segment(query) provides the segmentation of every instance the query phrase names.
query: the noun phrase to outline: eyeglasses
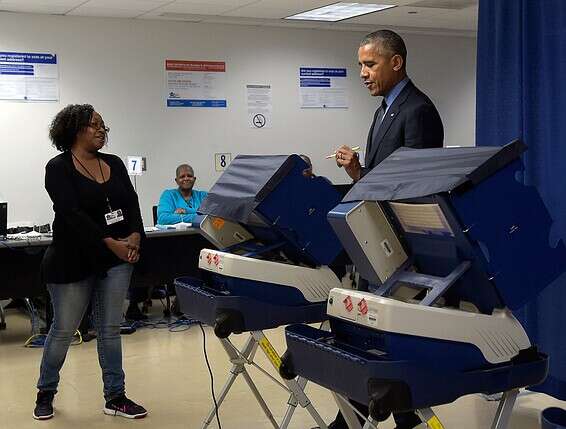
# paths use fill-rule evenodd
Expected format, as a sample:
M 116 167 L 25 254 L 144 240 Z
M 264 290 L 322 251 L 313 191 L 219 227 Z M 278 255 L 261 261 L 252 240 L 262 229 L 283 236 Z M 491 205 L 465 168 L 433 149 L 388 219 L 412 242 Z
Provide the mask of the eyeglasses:
M 89 125 L 87 125 L 97 131 L 101 129 L 106 133 L 109 133 L 110 129 L 109 127 L 106 127 L 104 123 L 89 123 Z

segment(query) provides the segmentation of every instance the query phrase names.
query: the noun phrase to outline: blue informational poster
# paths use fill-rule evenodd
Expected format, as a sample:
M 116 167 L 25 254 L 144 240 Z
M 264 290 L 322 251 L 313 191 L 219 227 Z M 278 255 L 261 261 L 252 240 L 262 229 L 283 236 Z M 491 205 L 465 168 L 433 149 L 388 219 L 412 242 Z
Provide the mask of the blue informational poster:
M 1 52 L 0 53 L 0 99 L 7 100 L 30 101 L 59 101 L 59 81 L 57 55 L 50 53 Z
M 301 108 L 348 108 L 347 79 L 347 68 L 341 68 L 305 67 L 300 67 L 299 72 L 299 77 L 301 104 Z

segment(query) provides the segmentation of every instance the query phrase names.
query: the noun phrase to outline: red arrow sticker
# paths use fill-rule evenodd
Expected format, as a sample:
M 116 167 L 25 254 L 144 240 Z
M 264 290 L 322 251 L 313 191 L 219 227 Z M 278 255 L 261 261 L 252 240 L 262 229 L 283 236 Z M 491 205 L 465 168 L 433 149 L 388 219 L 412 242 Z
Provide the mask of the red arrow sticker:
M 359 311 L 364 315 L 367 314 L 368 310 L 368 306 L 366 301 L 363 297 L 361 301 L 359 301 L 358 306 Z
M 353 310 L 353 304 L 352 300 L 350 296 L 347 296 L 343 301 L 344 304 L 347 311 L 350 312 Z

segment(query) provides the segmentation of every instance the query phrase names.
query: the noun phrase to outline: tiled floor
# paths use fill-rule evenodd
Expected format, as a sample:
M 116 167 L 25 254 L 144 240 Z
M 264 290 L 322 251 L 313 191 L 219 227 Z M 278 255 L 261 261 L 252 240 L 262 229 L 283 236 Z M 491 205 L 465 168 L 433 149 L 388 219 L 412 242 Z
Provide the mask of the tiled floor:
M 96 354 L 96 341 L 72 347 L 62 372 L 62 378 L 55 404 L 56 412 L 55 419 L 39 423 L 31 417 L 36 391 L 35 387 L 42 350 L 22 347 L 29 334 L 29 323 L 25 316 L 16 310 L 8 310 L 7 319 L 8 329 L 0 332 L 0 429 L 55 428 L 59 429 L 76 428 L 116 428 L 120 427 L 188 429 L 199 428 L 211 404 L 209 376 L 203 358 L 201 330 L 195 326 L 184 332 L 171 333 L 166 329 L 143 329 L 130 336 L 123 336 L 124 356 L 128 395 L 148 408 L 150 414 L 146 419 L 135 421 L 102 415 L 101 377 Z M 239 379 L 219 412 L 223 429 L 265 429 L 272 428 L 243 381 Z M 474 395 L 462 398 L 455 403 L 435 409 L 446 429 L 489 429 L 497 405 Z M 554 404 L 566 408 L 566 404 L 540 394 L 527 394 L 520 397 L 509 429 L 534 429 L 539 427 L 539 411 Z M 256 370 L 252 369 L 251 373 L 278 422 L 283 417 L 287 396 L 284 391 Z M 223 350 L 211 331 L 207 330 L 207 348 L 214 373 L 217 394 L 224 383 L 229 366 Z M 323 418 L 330 422 L 337 409 L 329 392 L 309 383 L 307 392 Z M 292 421 L 290 429 L 308 429 L 314 425 L 307 413 L 300 409 Z M 284 340 L 281 328 L 267 333 L 280 353 L 284 351 Z M 266 359 L 258 353 L 258 362 L 271 370 Z M 392 421 L 386 421 L 379 428 L 390 429 L 394 427 Z M 239 334 L 233 341 L 241 345 L 246 337 Z M 451 380 L 438 380 L 447 384 Z

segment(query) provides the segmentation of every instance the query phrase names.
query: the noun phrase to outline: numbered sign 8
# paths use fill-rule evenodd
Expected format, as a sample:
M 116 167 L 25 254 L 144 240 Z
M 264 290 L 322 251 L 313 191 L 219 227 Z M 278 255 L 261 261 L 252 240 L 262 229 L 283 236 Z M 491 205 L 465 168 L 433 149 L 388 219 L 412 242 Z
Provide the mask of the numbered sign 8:
M 215 156 L 215 170 L 218 171 L 224 171 L 230 163 L 231 161 L 231 153 L 216 153 Z

